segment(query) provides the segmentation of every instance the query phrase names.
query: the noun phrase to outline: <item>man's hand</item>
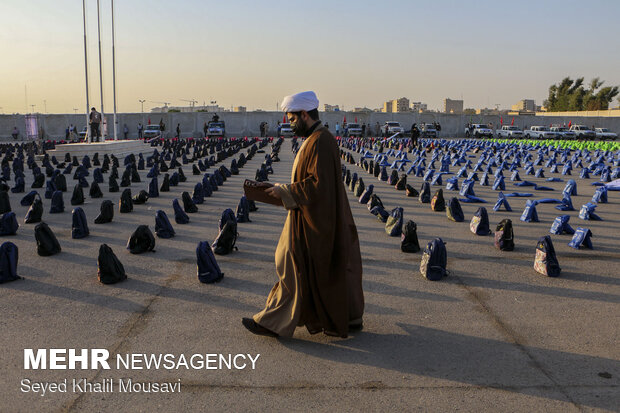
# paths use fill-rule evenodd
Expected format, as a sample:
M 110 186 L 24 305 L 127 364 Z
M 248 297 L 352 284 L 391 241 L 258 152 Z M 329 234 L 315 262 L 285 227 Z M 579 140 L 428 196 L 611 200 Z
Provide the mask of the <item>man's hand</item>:
M 279 184 L 275 184 L 274 186 L 266 189 L 265 192 L 270 196 L 276 199 L 281 200 L 281 197 L 277 189 L 277 185 Z

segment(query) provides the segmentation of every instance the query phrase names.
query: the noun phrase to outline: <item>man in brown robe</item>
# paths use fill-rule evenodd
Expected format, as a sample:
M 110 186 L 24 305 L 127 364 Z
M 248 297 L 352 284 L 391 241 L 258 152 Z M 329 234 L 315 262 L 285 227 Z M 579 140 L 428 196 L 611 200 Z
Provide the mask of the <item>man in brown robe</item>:
M 281 200 L 284 207 L 289 211 L 275 254 L 276 269 L 279 279 L 269 294 L 265 308 L 251 318 L 243 318 L 243 325 L 255 334 L 290 337 L 297 326 L 305 326 L 311 334 L 321 332 L 334 336 L 347 337 L 349 330 L 361 330 L 364 305 L 362 285 L 362 266 L 358 235 L 343 183 L 339 151 L 335 138 L 320 122 L 318 116 L 318 100 L 313 92 L 304 92 L 284 98 L 282 106 L 296 135 L 306 137 L 297 154 L 294 162 L 290 184 L 277 184 L 267 190 L 270 195 Z

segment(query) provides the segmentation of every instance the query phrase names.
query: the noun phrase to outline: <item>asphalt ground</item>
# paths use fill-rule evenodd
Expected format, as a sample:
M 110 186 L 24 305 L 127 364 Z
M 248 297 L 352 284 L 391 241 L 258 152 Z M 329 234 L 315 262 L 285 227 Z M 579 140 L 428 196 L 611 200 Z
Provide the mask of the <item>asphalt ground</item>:
M 264 157 L 260 153 L 200 206 L 187 225 L 177 225 L 172 218 L 172 200 L 191 190 L 201 177 L 191 175 L 191 165 L 182 166 L 188 181 L 122 215 L 116 211 L 112 224 L 94 225 L 101 199 L 87 199 L 83 205 L 92 235 L 82 240 L 71 240 L 71 190 L 75 182 L 67 175 L 66 213 L 48 214 L 50 200 L 44 200 L 44 219 L 58 236 L 63 252 L 50 258 L 37 256 L 33 225 L 22 224 L 27 208 L 18 204 L 23 194 L 11 194 L 11 203 L 21 225 L 16 236 L 4 237 L 19 246 L 19 274 L 23 279 L 0 286 L 1 331 L 0 382 L 0 410 L 4 412 L 119 411 L 385 411 L 620 411 L 620 255 L 618 246 L 620 225 L 619 192 L 609 192 L 609 203 L 599 205 L 596 211 L 603 221 L 583 221 L 572 211 L 570 225 L 592 229 L 594 250 L 576 250 L 568 246 L 570 235 L 552 236 L 562 272 L 559 278 L 544 277 L 533 269 L 536 240 L 547 233 L 555 217 L 562 214 L 550 204 L 537 205 L 540 224 L 518 221 L 527 198 L 509 198 L 514 212 L 491 211 L 498 192 L 475 184 L 476 195 L 486 199 L 492 229 L 502 218 L 510 218 L 514 224 L 516 251 L 502 252 L 493 247 L 493 236 L 476 236 L 469 231 L 469 221 L 479 205 L 462 203 L 466 222 L 457 223 L 363 171 L 356 165 L 345 165 L 373 185 L 387 208 L 404 207 L 405 220 L 415 220 L 421 247 L 437 236 L 447 242 L 449 276 L 438 283 L 425 280 L 418 271 L 422 253 L 406 254 L 400 251 L 400 237 L 388 237 L 382 224 L 347 190 L 360 238 L 363 261 L 366 304 L 363 330 L 343 339 L 311 334 L 299 327 L 292 339 L 277 339 L 252 335 L 241 324 L 241 319 L 260 311 L 277 277 L 274 270 L 274 253 L 286 213 L 282 208 L 262 204 L 250 217 L 253 222 L 239 224 L 238 252 L 216 258 L 225 274 L 220 284 L 202 284 L 197 281 L 195 249 L 199 241 L 214 241 L 221 212 L 238 204 L 244 178 L 253 178 Z M 261 354 L 254 369 L 24 370 L 24 348 L 106 348 L 112 355 L 132 353 L 191 355 L 196 353 Z M 23 378 L 39 381 L 129 379 L 139 382 L 181 382 L 180 393 L 71 392 L 42 394 L 20 391 Z M 135 227 L 146 223 L 152 230 L 157 209 L 166 210 L 178 235 L 171 239 L 157 239 L 156 252 L 132 256 L 124 247 Z M 97 253 L 102 242 L 109 244 L 126 268 L 128 280 L 111 286 L 97 281 Z M 283 145 L 270 182 L 289 182 L 293 158 L 288 139 Z M 522 178 L 556 189 L 548 193 L 515 187 L 506 175 L 507 192 L 535 192 L 536 197 L 560 198 L 565 182 L 551 183 L 522 174 Z M 572 198 L 576 209 L 591 199 L 595 178 L 584 180 L 578 181 L 578 195 Z M 131 184 L 132 194 L 148 187 L 147 171 L 139 171 L 143 182 Z M 103 199 L 110 199 L 117 205 L 120 193 L 107 194 L 107 173 Z M 410 183 L 418 190 L 423 178 L 408 177 Z M 27 174 L 27 190 L 33 179 Z M 455 194 L 444 190 L 446 199 Z

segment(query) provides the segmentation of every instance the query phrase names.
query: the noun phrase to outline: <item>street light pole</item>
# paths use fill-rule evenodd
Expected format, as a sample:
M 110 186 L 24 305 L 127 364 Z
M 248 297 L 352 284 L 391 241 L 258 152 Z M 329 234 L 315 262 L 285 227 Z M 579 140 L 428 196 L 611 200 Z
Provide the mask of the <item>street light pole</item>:
M 142 99 L 139 99 L 139 101 L 141 104 L 141 112 L 144 113 L 143 105 L 146 100 Z
M 85 89 L 86 97 L 86 120 L 87 130 L 86 132 L 87 142 L 91 142 L 92 138 L 88 128 L 89 120 L 89 97 L 88 76 L 87 53 L 87 44 L 86 25 L 85 4 L 85 0 L 83 0 L 83 19 L 84 41 L 84 47 L 85 69 L 85 79 L 86 85 Z
M 114 115 L 114 141 L 118 140 L 117 133 L 118 124 L 117 118 L 116 95 L 116 81 L 115 58 L 115 38 L 114 15 L 114 0 L 111 0 L 111 11 L 112 33 L 112 55 L 113 77 L 113 93 Z
M 103 93 L 102 68 L 101 40 L 100 21 L 100 2 L 101 1 L 97 0 L 97 12 L 98 26 L 97 24 L 98 30 L 98 44 L 99 58 L 100 90 L 101 112 L 101 116 L 104 129 L 101 133 L 105 142 L 105 124 L 106 126 L 104 110 Z

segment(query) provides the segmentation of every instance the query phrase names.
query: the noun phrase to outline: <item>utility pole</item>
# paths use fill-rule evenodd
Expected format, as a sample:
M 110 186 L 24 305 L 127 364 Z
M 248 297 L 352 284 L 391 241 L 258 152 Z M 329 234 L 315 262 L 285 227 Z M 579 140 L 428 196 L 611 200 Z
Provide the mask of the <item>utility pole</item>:
M 111 0 L 111 11 L 112 33 L 112 54 L 113 76 L 113 106 L 114 114 L 113 118 L 114 126 L 114 141 L 118 140 L 117 134 L 118 124 L 117 117 L 116 94 L 116 81 L 115 58 L 115 38 L 114 15 L 114 0 Z
M 106 126 L 103 98 L 103 91 L 102 68 L 102 60 L 101 47 L 100 14 L 100 2 L 101 1 L 97 0 L 97 12 L 98 26 L 97 24 L 98 32 L 98 39 L 99 55 L 100 89 L 100 98 L 101 106 L 100 111 L 101 109 L 102 125 L 103 129 L 100 133 L 105 141 L 105 124 Z
M 85 79 L 86 85 L 85 89 L 86 97 L 86 126 L 89 122 L 89 99 L 88 76 L 87 51 L 87 41 L 86 28 L 85 5 L 85 0 L 83 0 L 83 19 L 84 41 L 84 47 L 85 69 Z M 87 127 L 86 136 L 87 142 L 91 142 L 92 137 L 90 135 L 88 125 Z

